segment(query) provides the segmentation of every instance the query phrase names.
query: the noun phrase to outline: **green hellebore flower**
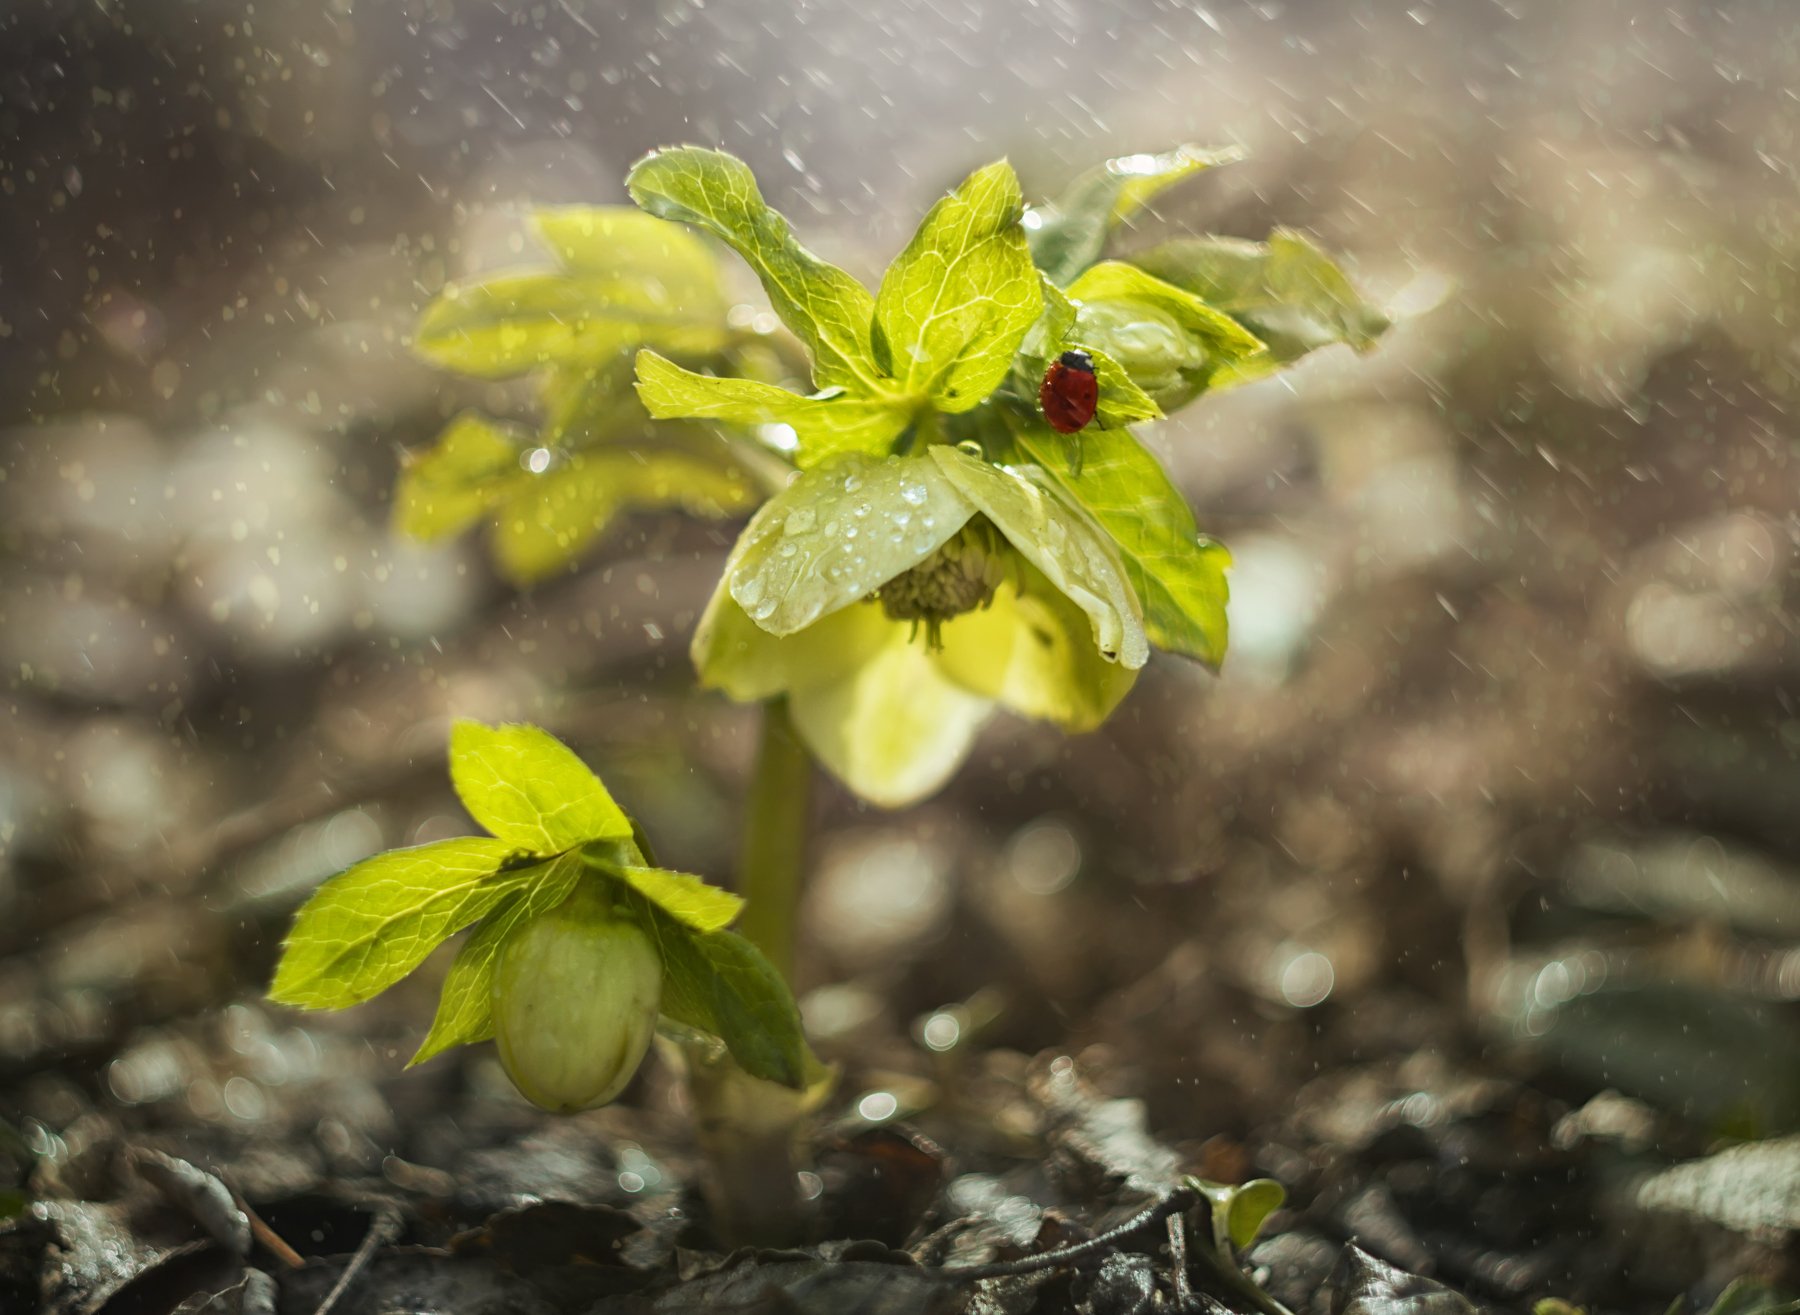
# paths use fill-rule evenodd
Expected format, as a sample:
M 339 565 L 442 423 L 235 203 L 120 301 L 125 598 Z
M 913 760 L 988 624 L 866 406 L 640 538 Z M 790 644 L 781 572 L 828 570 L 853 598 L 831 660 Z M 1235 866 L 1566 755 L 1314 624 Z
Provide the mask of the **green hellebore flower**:
M 492 998 L 495 1041 L 505 1070 L 521 1093 L 544 1109 L 565 1112 L 601 1106 L 615 1099 L 638 1070 L 655 1029 L 663 980 L 663 962 L 643 928 L 616 915 L 608 898 L 586 882 L 563 904 L 533 921 L 504 942 L 495 971 Z
M 883 806 L 901 807 L 931 794 L 957 769 L 995 704 L 1081 732 L 1098 726 L 1129 689 L 1149 653 L 1140 606 L 1111 540 L 1034 477 L 1034 467 L 999 467 L 956 447 L 935 445 L 914 456 L 880 458 L 850 453 L 802 473 L 762 508 L 741 536 L 695 634 L 693 656 L 703 683 L 744 702 L 786 695 L 796 728 L 817 758 L 861 796 Z

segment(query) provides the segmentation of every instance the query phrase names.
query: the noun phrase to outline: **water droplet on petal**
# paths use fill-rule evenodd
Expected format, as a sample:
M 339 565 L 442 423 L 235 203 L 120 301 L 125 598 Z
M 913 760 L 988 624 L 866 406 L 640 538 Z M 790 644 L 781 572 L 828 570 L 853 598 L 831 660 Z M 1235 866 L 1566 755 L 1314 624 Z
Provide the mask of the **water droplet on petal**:
M 901 486 L 901 499 L 914 506 L 919 506 L 925 502 L 929 492 L 923 484 L 908 483 Z
M 811 507 L 799 507 L 788 514 L 783 525 L 783 532 L 791 536 L 811 532 L 816 524 L 816 513 Z
M 733 595 L 742 607 L 751 608 L 763 597 L 763 581 L 759 575 L 739 576 L 734 582 Z

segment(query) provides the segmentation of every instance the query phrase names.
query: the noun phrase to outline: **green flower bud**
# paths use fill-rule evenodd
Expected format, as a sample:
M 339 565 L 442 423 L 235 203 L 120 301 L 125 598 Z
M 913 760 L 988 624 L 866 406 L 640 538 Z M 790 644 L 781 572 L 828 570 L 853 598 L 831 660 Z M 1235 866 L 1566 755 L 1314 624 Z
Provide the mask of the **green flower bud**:
M 1168 413 L 1191 401 L 1204 388 L 1213 364 L 1210 351 L 1170 313 L 1146 302 L 1130 299 L 1104 299 L 1080 303 L 1074 339 L 1096 348 L 1118 362 L 1134 382 Z
M 642 927 L 620 918 L 603 891 L 586 881 L 565 904 L 527 924 L 502 945 L 494 975 L 492 1002 L 496 1044 L 504 1067 L 518 1090 L 535 1104 L 554 1111 L 573 1111 L 606 1104 L 618 1096 L 639 1067 L 654 1031 L 664 973 L 658 953 Z

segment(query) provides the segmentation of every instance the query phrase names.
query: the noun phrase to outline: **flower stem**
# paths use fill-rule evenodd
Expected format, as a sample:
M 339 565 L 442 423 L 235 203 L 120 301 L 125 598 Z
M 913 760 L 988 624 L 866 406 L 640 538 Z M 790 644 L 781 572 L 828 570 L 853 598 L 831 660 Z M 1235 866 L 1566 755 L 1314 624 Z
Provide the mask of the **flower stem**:
M 794 930 L 801 886 L 813 771 L 810 755 L 795 733 L 784 699 L 765 703 L 758 757 L 747 803 L 739 866 L 739 891 L 748 902 L 737 928 L 761 950 L 786 981 L 792 982 Z
M 693 1043 L 683 1048 L 684 1068 L 702 1150 L 710 1164 L 707 1186 L 715 1230 L 726 1245 L 792 1246 L 803 1239 L 805 1230 L 795 1173 L 798 1132 L 809 1106 L 809 1094 L 748 1076 L 716 1047 Z M 736 928 L 760 949 L 785 980 L 792 982 L 794 931 L 802 878 L 813 768 L 810 754 L 797 737 L 784 699 L 765 703 L 758 756 L 746 806 L 737 887 L 747 901 Z

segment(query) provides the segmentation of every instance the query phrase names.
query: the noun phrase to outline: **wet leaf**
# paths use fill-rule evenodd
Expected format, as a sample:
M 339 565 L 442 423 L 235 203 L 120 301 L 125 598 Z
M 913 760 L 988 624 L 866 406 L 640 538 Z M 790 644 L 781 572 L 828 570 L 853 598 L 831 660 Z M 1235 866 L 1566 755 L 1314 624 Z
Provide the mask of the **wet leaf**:
M 1133 669 L 1147 661 L 1148 643 L 1142 626 L 1140 606 L 1113 545 L 1080 514 L 1067 506 L 1048 490 L 1014 472 L 988 463 L 955 447 L 937 445 L 928 452 L 950 480 L 1050 582 L 1088 615 L 1100 654 Z
M 513 932 L 534 918 L 559 906 L 569 895 L 585 868 L 578 855 L 564 854 L 545 866 L 539 880 L 526 884 L 512 897 L 497 907 L 477 926 L 458 952 L 445 979 L 431 1030 L 407 1066 L 415 1066 L 454 1046 L 485 1041 L 493 1035 L 492 990 L 494 968 L 501 947 Z
M 676 1022 L 719 1038 L 739 1066 L 752 1076 L 797 1089 L 804 1086 L 813 1061 L 804 1038 L 798 1009 L 781 975 L 745 937 L 730 931 L 700 932 L 684 924 L 645 899 L 641 905 L 645 927 L 657 947 L 664 968 L 661 1011 Z
M 1347 1245 L 1331 1280 L 1331 1315 L 1475 1315 L 1475 1307 L 1462 1295 L 1432 1279 L 1409 1273 L 1390 1265 L 1352 1245 Z
M 791 634 L 862 597 L 927 558 L 961 528 L 975 508 L 931 460 L 923 457 L 877 459 L 848 453 L 826 464 L 803 472 L 762 508 L 741 535 L 725 568 L 725 583 L 736 602 L 755 623 L 775 635 Z
M 1359 351 L 1368 351 L 1391 323 L 1386 315 L 1359 295 L 1337 264 L 1301 233 L 1278 229 L 1265 244 L 1220 237 L 1178 239 L 1129 256 L 1130 263 L 1197 296 L 1200 300 L 1236 320 L 1270 347 L 1267 359 L 1246 361 L 1239 378 L 1254 378 L 1323 346 L 1344 342 Z
M 1010 165 L 1002 161 L 977 171 L 931 209 L 909 243 L 886 271 L 875 303 L 875 349 L 903 393 L 929 396 L 940 412 L 968 411 L 986 398 L 1005 377 L 1021 341 L 1041 311 L 1041 295 L 1020 218 L 1024 207 L 1018 181 Z
M 816 257 L 796 241 L 785 218 L 765 204 L 748 165 L 725 153 L 691 146 L 653 152 L 634 165 L 626 180 L 633 199 L 646 211 L 662 219 L 696 225 L 722 239 L 740 255 L 759 278 L 778 316 L 812 353 L 815 387 L 845 387 L 864 397 L 885 391 L 882 376 L 871 354 L 870 337 L 875 298 L 847 272 Z
M 538 727 L 523 725 L 488 726 L 464 719 L 452 728 L 450 744 L 450 771 L 455 790 L 472 817 L 502 841 L 535 854 L 554 854 L 594 839 L 629 839 L 632 832 L 629 820 L 591 770 L 568 747 Z
M 1066 496 L 1084 509 L 1117 545 L 1130 583 L 1143 606 L 1145 631 L 1157 647 L 1192 657 L 1216 669 L 1224 658 L 1228 637 L 1226 607 L 1228 588 L 1224 572 L 1231 559 L 1225 547 L 1200 535 L 1190 510 L 1155 458 L 1125 430 L 1084 431 L 1080 438 L 1078 476 L 1075 469 L 1076 449 L 1042 424 L 1012 424 L 1009 439 L 1016 452 L 1009 459 L 1036 463 Z
M 1028 230 L 1034 261 L 1056 285 L 1066 285 L 1098 259 L 1113 228 L 1139 211 L 1165 189 L 1205 169 L 1243 159 L 1243 153 L 1235 148 L 1209 149 L 1185 145 L 1168 152 L 1118 157 L 1080 175 L 1054 204 L 1034 208 Z
M 534 870 L 498 871 L 515 846 L 502 839 L 469 838 L 443 841 L 375 856 L 328 880 L 302 907 L 288 936 L 269 996 L 278 1003 L 313 1009 L 344 1008 L 370 998 L 410 973 L 442 941 L 491 912 L 503 900 L 536 878 Z
M 786 424 L 795 431 L 797 464 L 808 467 L 840 452 L 883 453 L 913 419 L 914 408 L 900 400 L 868 399 L 851 396 L 801 396 L 779 386 L 748 379 L 711 376 L 689 371 L 646 349 L 637 358 L 639 396 L 652 417 L 708 419 L 744 426 Z

